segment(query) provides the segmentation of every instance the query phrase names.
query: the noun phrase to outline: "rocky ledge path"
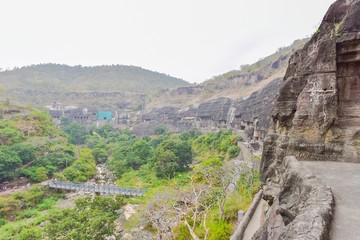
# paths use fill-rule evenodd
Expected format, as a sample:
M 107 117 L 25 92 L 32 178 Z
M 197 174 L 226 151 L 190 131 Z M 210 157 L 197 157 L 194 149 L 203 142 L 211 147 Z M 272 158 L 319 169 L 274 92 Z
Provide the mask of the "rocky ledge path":
M 333 190 L 335 201 L 335 212 L 330 234 L 332 240 L 356 240 L 360 239 L 360 164 L 339 162 L 332 162 L 302 161 L 301 163 L 307 167 L 319 178 Z

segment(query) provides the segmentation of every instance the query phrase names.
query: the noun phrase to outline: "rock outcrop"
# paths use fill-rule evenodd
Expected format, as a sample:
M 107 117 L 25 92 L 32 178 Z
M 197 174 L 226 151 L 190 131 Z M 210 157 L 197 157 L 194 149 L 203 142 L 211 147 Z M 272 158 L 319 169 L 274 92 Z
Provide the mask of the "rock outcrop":
M 229 98 L 223 97 L 207 101 L 197 105 L 187 108 L 166 107 L 158 108 L 142 113 L 139 118 L 140 122 L 132 129 L 138 134 L 142 135 L 147 134 L 151 134 L 155 126 L 161 124 L 166 126 L 174 131 L 179 132 L 195 128 L 202 130 L 212 130 L 228 128 L 232 128 L 245 130 L 246 135 L 250 139 L 263 139 L 269 126 L 271 109 L 272 109 L 276 98 L 276 94 L 280 89 L 282 78 L 277 78 L 259 90 L 253 93 L 247 98 L 243 100 L 233 100 Z
M 296 160 L 321 161 L 360 162 L 360 0 L 337 0 L 330 8 L 326 14 L 318 30 L 304 47 L 294 53 L 289 62 L 289 66 L 273 109 L 268 134 L 265 139 L 261 167 L 261 179 L 264 184 L 263 191 L 264 199 L 268 201 L 270 206 L 265 223 L 252 239 L 329 239 L 329 231 L 333 202 L 330 189 L 317 182 L 316 178 L 299 165 Z M 290 158 L 285 156 L 295 156 Z
M 231 123 L 236 127 L 242 129 L 246 129 L 253 130 L 253 132 L 249 132 L 248 136 L 249 135 L 253 135 L 254 137 L 263 139 L 264 138 L 270 123 L 271 113 L 277 94 L 280 89 L 283 78 L 277 78 L 260 90 L 253 93 L 246 99 L 235 103 L 235 108 L 234 117 Z M 249 124 L 252 127 L 248 128 Z
M 290 240 L 311 239 L 329 239 L 329 232 L 333 213 L 334 201 L 332 192 L 330 188 L 322 183 L 316 176 L 303 166 L 293 157 L 286 157 L 279 169 L 282 173 L 282 183 L 279 189 L 279 193 L 271 200 L 272 204 L 267 213 L 266 222 L 258 232 L 254 235 L 252 239 L 286 239 Z
M 287 72 L 272 113 L 271 127 L 264 146 L 264 152 L 262 164 L 262 180 L 264 181 L 272 175 L 277 163 L 282 161 L 285 155 L 292 155 L 301 160 L 310 160 L 360 162 L 360 34 L 359 29 L 360 1 L 338 0 L 329 9 L 319 29 L 305 46 L 291 57 Z

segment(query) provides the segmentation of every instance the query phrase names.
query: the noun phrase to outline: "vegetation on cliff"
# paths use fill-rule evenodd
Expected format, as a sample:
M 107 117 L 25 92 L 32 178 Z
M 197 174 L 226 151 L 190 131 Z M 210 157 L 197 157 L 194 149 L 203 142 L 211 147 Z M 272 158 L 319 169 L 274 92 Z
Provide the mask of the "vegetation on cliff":
M 20 107 L 12 105 L 8 103 L 0 102 L 0 115 L 2 119 L 0 123 L 0 182 L 12 180 L 22 176 L 29 178 L 32 182 L 39 182 L 44 180 L 51 176 L 56 172 L 69 165 L 74 161 L 74 146 L 68 143 L 68 139 L 64 133 L 56 128 L 50 116 L 46 113 L 30 108 Z

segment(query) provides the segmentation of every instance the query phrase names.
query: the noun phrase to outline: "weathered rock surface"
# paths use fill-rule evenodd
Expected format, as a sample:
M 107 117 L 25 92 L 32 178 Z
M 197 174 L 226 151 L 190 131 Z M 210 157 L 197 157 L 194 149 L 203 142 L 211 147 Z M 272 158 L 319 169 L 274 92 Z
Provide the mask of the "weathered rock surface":
M 255 92 L 248 98 L 239 102 L 235 103 L 235 108 L 234 117 L 232 120 L 232 124 L 238 128 L 246 128 L 249 124 L 253 125 L 253 130 L 259 132 L 254 134 L 263 139 L 269 126 L 270 121 L 271 117 L 271 113 L 277 94 L 280 89 L 283 78 L 278 78 L 273 81 L 260 90 Z
M 293 155 L 300 160 L 310 160 L 360 162 L 360 32 L 353 32 L 360 27 L 357 21 L 360 11 L 360 1 L 356 0 L 350 1 L 338 0 L 329 9 L 318 31 L 305 46 L 291 57 L 289 66 L 281 89 L 272 113 L 271 127 L 264 145 L 264 152 L 262 166 L 262 180 L 264 181 L 273 174 L 274 168 L 287 155 Z
M 194 128 L 206 130 L 211 130 L 225 128 L 233 128 L 245 130 L 249 139 L 256 138 L 263 138 L 269 125 L 271 112 L 276 98 L 276 94 L 279 90 L 282 82 L 282 78 L 278 78 L 266 85 L 261 89 L 250 95 L 247 99 L 241 100 L 233 100 L 229 98 L 223 97 L 207 101 L 197 105 L 188 108 L 182 109 L 174 107 L 166 107 L 154 109 L 144 113 L 140 116 L 141 122 L 134 127 L 134 131 L 138 134 L 151 134 L 155 125 L 162 124 L 177 132 L 188 130 Z
M 298 160 L 317 161 L 360 162 L 360 24 L 359 20 L 360 12 L 360 0 L 338 0 L 328 10 L 319 29 L 305 46 L 294 53 L 290 60 L 286 75 L 271 115 L 270 127 L 264 143 L 263 155 L 261 165 L 261 179 L 264 184 L 264 198 L 269 201 L 271 207 L 267 214 L 266 222 L 253 239 L 329 239 L 329 231 L 333 201 L 330 189 L 318 183 L 315 177 L 293 160 L 284 157 L 295 156 Z
M 281 184 L 278 190 L 280 192 L 274 194 L 273 189 L 264 188 L 264 198 L 273 203 L 267 213 L 265 224 L 255 234 L 252 239 L 286 239 L 290 240 L 305 239 L 329 239 L 329 231 L 333 214 L 334 201 L 332 192 L 330 188 L 322 183 L 318 178 L 294 158 L 296 157 L 286 157 L 278 170 L 282 173 L 282 179 Z

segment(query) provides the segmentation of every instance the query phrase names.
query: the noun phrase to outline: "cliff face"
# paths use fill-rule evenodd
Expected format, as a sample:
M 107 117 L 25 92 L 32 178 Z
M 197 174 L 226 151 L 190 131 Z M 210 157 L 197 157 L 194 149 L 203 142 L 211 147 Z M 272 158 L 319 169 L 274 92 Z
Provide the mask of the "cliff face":
M 187 108 L 165 107 L 153 109 L 149 111 L 144 111 L 139 118 L 141 123 L 137 124 L 133 129 L 137 134 L 151 134 L 153 129 L 156 125 L 163 124 L 174 131 L 180 132 L 195 128 L 208 131 L 225 128 L 232 128 L 245 130 L 246 135 L 250 139 L 261 139 L 265 136 L 269 123 L 271 110 L 273 107 L 276 94 L 281 86 L 282 78 L 278 78 L 269 83 L 260 90 L 253 93 L 247 98 L 243 100 L 233 100 L 229 98 L 223 97 L 203 102 L 203 103 Z
M 259 90 L 276 79 L 284 77 L 288 64 L 289 58 L 295 50 L 303 46 L 310 39 L 306 38 L 307 39 L 296 40 L 289 46 L 280 48 L 274 53 L 250 65 L 242 65 L 239 69 L 230 71 L 214 77 L 203 82 L 203 83 L 171 89 L 164 90 L 157 96 L 152 97 L 151 101 L 147 102 L 146 108 L 149 109 L 167 106 L 172 106 L 182 108 L 216 99 L 222 97 L 226 97 L 235 100 L 240 100 L 251 95 L 254 92 Z
M 260 90 L 253 93 L 245 100 L 239 101 L 234 104 L 236 110 L 234 114 L 234 118 L 232 120 L 232 124 L 236 127 L 241 129 L 246 127 L 249 123 L 253 125 L 254 134 L 260 138 L 264 138 L 267 130 L 269 126 L 271 111 L 273 108 L 276 97 L 281 85 L 283 78 L 277 78 Z
M 265 200 L 269 202 L 270 208 L 267 212 L 265 223 L 252 239 L 328 239 L 333 210 L 333 200 L 331 190 L 321 184 L 315 176 L 311 176 L 296 160 L 319 161 L 360 162 L 360 0 L 338 0 L 328 10 L 319 29 L 305 46 L 294 53 L 290 60 L 287 71 L 272 112 L 268 134 L 265 139 L 261 167 L 261 179 L 264 184 L 263 191 Z
M 360 29 L 360 1 L 338 0 L 329 9 L 319 29 L 303 49 L 296 51 L 290 60 L 287 72 L 272 113 L 271 127 L 264 146 L 264 152 L 262 164 L 262 180 L 266 180 L 273 172 L 277 165 L 287 155 L 292 155 L 301 160 L 345 161 L 350 162 L 360 162 Z

